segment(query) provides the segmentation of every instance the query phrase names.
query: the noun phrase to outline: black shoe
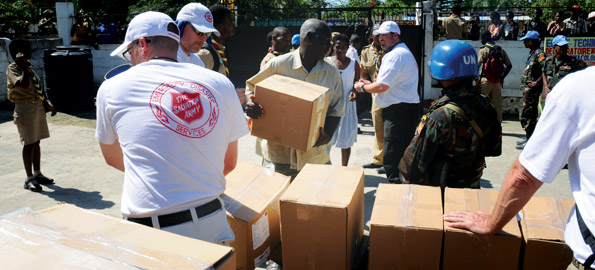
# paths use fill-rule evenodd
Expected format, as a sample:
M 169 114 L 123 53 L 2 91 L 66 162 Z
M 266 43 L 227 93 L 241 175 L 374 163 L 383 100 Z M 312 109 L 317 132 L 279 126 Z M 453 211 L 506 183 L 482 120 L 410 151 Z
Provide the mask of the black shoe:
M 357 133 L 358 134 L 363 134 L 363 133 L 359 127 L 358 126 Z
M 526 137 L 525 139 L 518 141 L 517 140 L 517 145 L 526 144 L 527 140 Z
M 35 179 L 29 179 L 31 180 L 26 180 L 24 185 L 24 189 L 27 189 L 33 192 L 38 192 L 42 191 L 42 187 L 39 184 Z
M 516 149 L 521 150 L 523 150 L 526 144 L 526 142 L 521 144 L 520 144 L 516 146 Z
M 379 165 L 372 163 L 367 163 L 369 164 L 365 164 L 364 163 L 363 168 L 381 168 L 382 166 L 383 165 Z
M 36 176 L 35 179 L 39 184 L 46 185 L 51 185 L 55 183 L 53 179 L 49 178 L 48 178 L 42 174 L 40 174 Z
M 378 168 L 377 171 L 379 174 L 386 174 L 386 172 L 384 168 L 382 167 L 380 168 Z

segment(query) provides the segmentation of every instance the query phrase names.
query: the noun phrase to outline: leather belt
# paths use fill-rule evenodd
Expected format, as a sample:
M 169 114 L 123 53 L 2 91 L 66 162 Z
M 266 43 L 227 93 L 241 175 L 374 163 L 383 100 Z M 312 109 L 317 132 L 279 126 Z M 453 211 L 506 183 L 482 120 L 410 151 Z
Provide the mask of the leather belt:
M 581 263 L 574 258 L 572 258 L 572 265 L 576 267 L 576 268 L 580 270 L 584 270 L 593 269 L 591 268 L 587 268 Z
M 184 223 L 192 220 L 190 209 L 179 212 L 168 214 L 158 216 L 158 219 L 160 227 L 161 228 L 172 226 Z M 206 216 L 222 208 L 221 202 L 217 199 L 216 199 L 195 208 L 198 219 L 199 218 Z M 144 225 L 151 227 L 154 227 L 151 217 L 145 217 L 143 218 L 127 218 L 127 220 Z

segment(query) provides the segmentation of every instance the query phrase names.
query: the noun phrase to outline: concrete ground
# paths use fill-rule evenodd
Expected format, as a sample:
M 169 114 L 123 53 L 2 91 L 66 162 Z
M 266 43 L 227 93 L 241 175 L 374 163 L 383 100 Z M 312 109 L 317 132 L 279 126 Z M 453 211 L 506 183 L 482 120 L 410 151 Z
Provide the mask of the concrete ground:
M 107 165 L 104 161 L 97 142 L 94 137 L 95 115 L 94 111 L 72 115 L 60 113 L 54 117 L 48 117 L 49 126 L 51 137 L 42 141 L 41 145 L 42 155 L 42 173 L 57 180 L 55 185 L 45 186 L 42 193 L 34 193 L 22 188 L 26 177 L 22 164 L 21 153 L 22 147 L 20 143 L 16 127 L 12 122 L 12 111 L 0 111 L 0 214 L 26 207 L 38 210 L 54 206 L 61 203 L 67 203 L 115 217 L 120 218 L 120 205 L 123 174 Z M 499 189 L 514 160 L 518 157 L 520 151 L 515 149 L 516 142 L 525 136 L 516 117 L 510 117 L 503 122 L 503 154 L 499 157 L 488 158 L 481 184 L 482 188 Z M 369 162 L 372 155 L 373 138 L 373 129 L 369 116 L 359 120 L 363 133 L 358 136 L 358 140 L 352 149 L 352 155 L 349 163 L 349 167 L 359 167 Z M 365 229 L 369 231 L 369 222 L 377 188 L 380 183 L 388 183 L 384 176 L 377 173 L 375 169 L 365 169 Z M 546 184 L 538 191 L 537 195 L 572 199 L 567 170 L 561 170 L 553 184 Z M 261 158 L 255 154 L 255 138 L 248 135 L 239 140 L 239 160 L 245 160 L 257 164 L 261 164 Z M 332 149 L 332 164 L 340 164 L 340 149 Z

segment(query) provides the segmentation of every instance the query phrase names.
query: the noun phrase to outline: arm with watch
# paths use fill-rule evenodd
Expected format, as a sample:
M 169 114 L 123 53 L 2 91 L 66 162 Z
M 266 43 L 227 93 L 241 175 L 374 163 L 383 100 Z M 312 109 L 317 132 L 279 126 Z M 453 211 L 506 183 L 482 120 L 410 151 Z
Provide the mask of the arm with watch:
M 373 83 L 367 80 L 361 80 L 357 81 L 354 85 L 355 90 L 359 93 L 365 92 L 370 93 L 382 93 L 387 91 L 390 87 L 387 85 L 382 84 L 377 82 L 373 82 Z

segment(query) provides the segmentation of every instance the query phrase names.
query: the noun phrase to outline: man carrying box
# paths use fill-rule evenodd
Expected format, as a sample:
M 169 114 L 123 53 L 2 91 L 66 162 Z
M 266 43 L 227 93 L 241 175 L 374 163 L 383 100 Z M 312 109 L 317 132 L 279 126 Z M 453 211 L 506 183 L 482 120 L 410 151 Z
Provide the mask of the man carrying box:
M 495 207 L 491 215 L 486 213 L 463 211 L 445 214 L 443 219 L 452 227 L 466 229 L 479 234 L 495 234 L 520 211 L 542 184 L 552 182 L 560 170 L 567 164 L 571 186 L 576 204 L 566 225 L 565 241 L 574 252 L 574 259 L 568 269 L 592 269 L 592 264 L 595 259 L 595 240 L 592 235 L 595 231 L 595 167 L 595 120 L 593 122 L 595 94 L 591 80 L 595 75 L 595 68 L 591 67 L 585 70 L 570 74 L 560 81 L 548 96 L 546 106 L 533 134 L 519 157 L 515 162 L 504 182 Z
M 104 82 L 97 93 L 97 121 L 96 136 L 105 159 L 109 165 L 125 173 L 121 208 L 123 216 L 130 221 L 197 239 L 219 243 L 234 240 L 234 235 L 227 221 L 226 211 L 219 199 L 226 185 L 224 175 L 234 169 L 237 159 L 237 140 L 249 132 L 241 106 L 230 81 L 222 74 L 188 63 L 177 63 L 176 58 L 179 39 L 178 28 L 169 16 L 158 12 L 145 12 L 135 17 L 129 24 L 124 43 L 111 53 L 112 57 L 116 55 L 132 62 L 132 68 Z
M 257 153 L 263 157 L 263 164 L 274 164 L 276 172 L 289 176 L 295 177 L 299 171 L 306 163 L 321 164 L 330 164 L 330 142 L 344 112 L 343 91 L 342 79 L 336 67 L 323 59 L 330 48 L 331 32 L 327 24 L 317 19 L 308 19 L 302 26 L 300 30 L 300 46 L 298 50 L 274 58 L 257 74 L 248 80 L 246 88 L 248 95 L 253 95 L 256 84 L 272 75 L 277 74 L 305 81 L 328 88 L 330 93 L 330 100 L 325 120 L 324 128 L 320 128 L 320 134 L 313 148 L 306 152 L 296 150 L 262 139 L 257 139 Z M 266 109 L 259 104 L 249 101 L 246 107 L 246 113 L 250 118 L 257 119 L 264 115 Z

